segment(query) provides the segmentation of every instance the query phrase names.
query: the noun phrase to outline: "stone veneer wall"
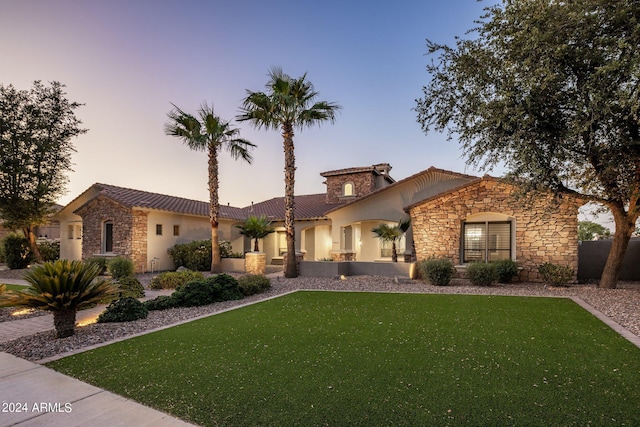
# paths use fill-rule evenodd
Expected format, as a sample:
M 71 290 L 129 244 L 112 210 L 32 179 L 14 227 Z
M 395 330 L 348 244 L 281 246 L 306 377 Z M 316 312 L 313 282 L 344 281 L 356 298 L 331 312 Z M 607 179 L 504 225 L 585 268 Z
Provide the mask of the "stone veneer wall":
M 146 267 L 147 255 L 147 212 L 135 212 L 107 198 L 100 197 L 92 201 L 76 213 L 82 217 L 83 225 L 82 259 L 87 259 L 101 254 L 103 227 L 105 221 L 113 221 L 113 255 L 123 256 L 132 260 L 137 271 L 141 271 Z
M 326 178 L 327 192 L 326 190 L 328 204 L 338 203 L 343 196 L 343 185 L 348 182 L 354 183 L 354 195 L 359 197 L 370 193 L 375 190 L 375 175 L 370 171 L 366 172 L 362 172 L 330 176 Z
M 413 237 L 418 261 L 434 256 L 451 259 L 458 266 L 461 262 L 461 231 L 464 220 L 471 215 L 486 212 L 505 214 L 515 218 L 515 259 L 521 268 L 520 281 L 540 281 L 537 271 L 538 266 L 544 262 L 571 265 L 577 273 L 578 254 L 577 219 L 579 202 L 565 200 L 550 209 L 548 203 L 552 198 L 541 199 L 535 206 L 521 206 L 511 198 L 513 188 L 494 179 L 484 179 L 479 182 L 448 193 L 415 206 L 410 209 L 413 228 Z

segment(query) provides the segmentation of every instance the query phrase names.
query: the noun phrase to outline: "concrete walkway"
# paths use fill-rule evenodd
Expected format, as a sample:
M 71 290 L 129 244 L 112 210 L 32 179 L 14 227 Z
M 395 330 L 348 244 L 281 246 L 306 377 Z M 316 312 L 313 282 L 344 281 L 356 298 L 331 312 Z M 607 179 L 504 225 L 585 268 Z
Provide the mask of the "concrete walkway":
M 56 427 L 87 426 L 147 426 L 151 427 L 188 426 L 192 425 L 159 411 L 57 372 L 38 364 L 21 359 L 0 351 L 0 427 L 13 426 L 47 426 Z M 0 323 L 0 342 L 5 342 L 39 332 L 53 329 L 53 314 Z M 77 323 L 94 320 L 105 309 L 106 305 L 101 305 L 78 312 Z M 147 291 L 145 299 L 153 298 L 158 295 L 171 293 L 171 291 Z M 19 284 L 27 284 L 23 281 L 3 279 L 2 283 Z
M 192 425 L 161 412 L 67 376 L 40 365 L 13 356 L 6 353 L 0 353 L 0 400 L 2 404 L 0 411 L 0 426 L 49 426 L 53 427 L 90 426 L 151 426 L 155 427 L 174 426 L 188 426 Z

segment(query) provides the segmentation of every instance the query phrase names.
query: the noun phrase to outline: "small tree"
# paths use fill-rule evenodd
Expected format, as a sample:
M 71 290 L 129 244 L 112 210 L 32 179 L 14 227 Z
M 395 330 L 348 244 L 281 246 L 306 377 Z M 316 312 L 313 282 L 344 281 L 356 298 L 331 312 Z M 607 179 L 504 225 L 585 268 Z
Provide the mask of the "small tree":
M 32 286 L 25 291 L 7 291 L 0 296 L 0 306 L 6 306 L 15 305 L 45 310 L 53 312 L 56 338 L 63 338 L 74 335 L 77 310 L 98 302 L 118 292 L 118 287 L 107 280 L 97 278 L 101 271 L 100 266 L 93 262 L 85 263 L 78 261 L 59 260 L 42 264 L 25 273 L 24 279 Z
M 371 230 L 374 234 L 384 242 L 392 242 L 392 262 L 397 262 L 396 243 L 406 232 L 411 224 L 411 220 L 409 219 L 400 220 L 397 225 L 391 226 L 385 223 L 379 225 Z
M 271 227 L 271 221 L 265 216 L 263 215 L 259 217 L 253 216 L 249 216 L 244 224 L 235 226 L 240 230 L 241 234 L 250 238 L 250 239 L 254 239 L 254 251 L 259 252 L 259 239 L 264 238 L 275 231 L 273 227 Z
M 578 240 L 583 241 L 589 241 L 594 240 L 595 237 L 610 237 L 611 233 L 609 229 L 605 227 L 600 224 L 590 221 L 578 221 Z
M 87 131 L 79 127 L 82 122 L 75 117 L 74 110 L 82 105 L 66 99 L 63 84 L 53 81 L 50 87 L 46 87 L 39 81 L 35 81 L 31 90 L 17 90 L 12 85 L 6 86 L 0 85 L 0 215 L 6 228 L 13 230 L 21 230 L 27 238 L 33 254 L 37 261 L 42 261 L 34 232 L 36 226 L 46 223 L 48 217 L 52 212 L 52 207 L 58 198 L 65 193 L 68 180 L 66 173 L 71 170 L 71 155 L 75 150 L 71 142 L 72 138 Z

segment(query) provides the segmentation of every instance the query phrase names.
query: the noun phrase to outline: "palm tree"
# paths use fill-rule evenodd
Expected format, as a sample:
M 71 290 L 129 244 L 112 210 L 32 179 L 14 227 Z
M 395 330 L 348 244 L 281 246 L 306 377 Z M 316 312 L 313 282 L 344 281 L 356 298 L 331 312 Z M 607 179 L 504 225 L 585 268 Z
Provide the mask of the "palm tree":
M 384 242 L 392 241 L 392 262 L 397 262 L 396 243 L 407 231 L 411 223 L 411 219 L 407 218 L 399 221 L 397 225 L 391 226 L 385 223 L 382 223 L 376 227 L 372 228 L 372 232 L 379 238 Z
M 240 234 L 247 236 L 251 239 L 255 239 L 254 248 L 255 253 L 259 251 L 259 239 L 263 238 L 275 231 L 273 227 L 271 227 L 271 221 L 265 216 L 263 215 L 259 217 L 253 216 L 249 216 L 245 223 L 241 225 L 235 226 L 240 229 Z
M 91 262 L 85 263 L 78 261 L 59 260 L 54 262 L 47 262 L 36 267 L 24 274 L 24 279 L 31 285 L 28 289 L 21 291 L 5 291 L 0 297 L 0 306 L 9 306 L 13 305 L 39 309 L 53 312 L 55 333 L 56 338 L 64 338 L 74 335 L 76 315 L 78 310 L 103 300 L 110 295 L 114 295 L 119 291 L 119 287 L 106 279 L 98 279 L 101 269 L 99 265 Z
M 307 81 L 306 74 L 295 79 L 284 73 L 280 67 L 270 69 L 266 92 L 256 92 L 248 91 L 241 108 L 241 114 L 236 119 L 240 121 L 249 121 L 258 129 L 262 128 L 275 130 L 280 129 L 282 133 L 285 158 L 285 229 L 287 245 L 287 263 L 285 267 L 285 277 L 297 277 L 297 270 L 295 252 L 294 209 L 295 158 L 294 149 L 294 128 L 311 127 L 326 121 L 334 122 L 336 113 L 341 107 L 335 104 L 324 101 L 314 101 L 318 95 L 311 82 Z
M 215 115 L 213 107 L 203 104 L 198 111 L 198 117 L 188 114 L 173 104 L 174 109 L 168 113 L 169 122 L 165 124 L 165 133 L 170 136 L 175 136 L 179 138 L 192 150 L 208 152 L 208 183 L 210 203 L 209 214 L 211 226 L 212 255 L 211 272 L 216 273 L 221 272 L 221 262 L 218 232 L 219 203 L 218 192 L 219 186 L 218 153 L 223 147 L 227 149 L 234 160 L 240 158 L 251 164 L 252 158 L 249 152 L 255 145 L 244 139 L 239 138 L 239 129 L 231 127 L 230 122 L 226 121 Z

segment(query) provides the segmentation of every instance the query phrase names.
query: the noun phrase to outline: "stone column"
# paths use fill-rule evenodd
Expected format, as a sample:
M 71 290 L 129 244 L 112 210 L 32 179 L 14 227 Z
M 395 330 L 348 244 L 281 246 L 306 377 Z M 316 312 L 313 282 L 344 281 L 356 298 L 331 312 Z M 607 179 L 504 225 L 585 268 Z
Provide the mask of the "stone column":
M 264 275 L 266 270 L 266 253 L 260 252 L 249 252 L 245 254 L 245 270 L 247 274 Z

